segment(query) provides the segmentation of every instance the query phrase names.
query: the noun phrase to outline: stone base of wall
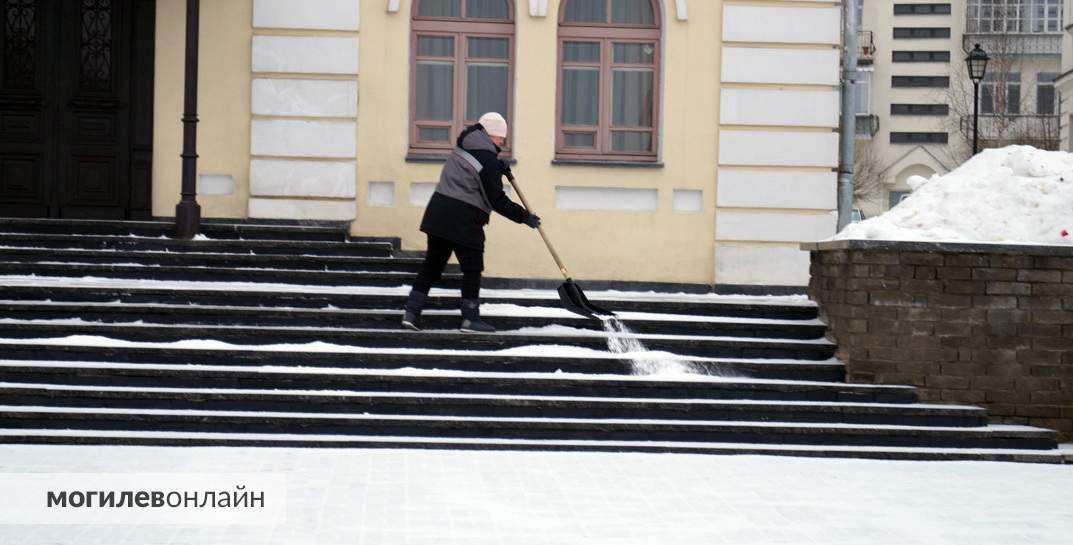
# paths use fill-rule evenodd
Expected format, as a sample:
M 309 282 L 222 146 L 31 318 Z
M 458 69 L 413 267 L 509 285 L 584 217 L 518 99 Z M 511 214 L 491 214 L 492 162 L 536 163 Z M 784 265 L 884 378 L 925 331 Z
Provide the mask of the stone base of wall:
M 828 337 L 838 344 L 837 356 L 845 365 L 848 382 L 917 385 L 923 401 L 980 405 L 988 408 L 993 422 L 1035 425 L 1058 430 L 1062 441 L 1073 441 L 1073 247 L 955 244 L 855 240 L 805 244 L 801 248 L 811 252 L 809 296 L 820 305 L 820 316 L 828 325 Z

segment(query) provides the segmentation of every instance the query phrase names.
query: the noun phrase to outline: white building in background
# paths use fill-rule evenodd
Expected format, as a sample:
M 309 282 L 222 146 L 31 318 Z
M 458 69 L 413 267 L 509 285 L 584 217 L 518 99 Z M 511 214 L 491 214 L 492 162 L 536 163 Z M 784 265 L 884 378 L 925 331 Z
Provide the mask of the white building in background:
M 870 195 L 857 201 L 865 216 L 880 214 L 899 202 L 910 190 L 905 180 L 914 175 L 928 176 L 949 171 L 971 155 L 972 129 L 972 88 L 963 59 L 977 42 L 992 57 L 980 96 L 980 147 L 997 147 L 1018 141 L 1056 150 L 1060 139 L 1056 80 L 1060 73 L 1063 30 L 1063 0 L 953 0 L 946 2 L 911 0 L 857 0 L 860 13 L 861 66 L 863 80 L 858 87 L 857 113 L 858 183 L 871 188 Z

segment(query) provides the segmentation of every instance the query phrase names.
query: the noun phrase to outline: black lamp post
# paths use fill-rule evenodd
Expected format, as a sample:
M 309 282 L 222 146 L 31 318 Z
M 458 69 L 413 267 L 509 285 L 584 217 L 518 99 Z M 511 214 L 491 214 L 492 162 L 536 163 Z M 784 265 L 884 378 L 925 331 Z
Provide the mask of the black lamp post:
M 979 44 L 975 45 L 965 60 L 969 71 L 969 76 L 973 83 L 974 89 L 973 134 L 973 155 L 977 154 L 978 148 L 979 86 L 984 77 L 989 57 Z
M 181 199 L 176 208 L 176 238 L 192 239 L 200 231 L 200 207 L 196 200 L 197 180 L 197 160 L 196 143 L 198 116 L 197 112 L 199 10 L 199 0 L 186 0 L 185 86 L 184 93 L 183 134 L 181 185 Z

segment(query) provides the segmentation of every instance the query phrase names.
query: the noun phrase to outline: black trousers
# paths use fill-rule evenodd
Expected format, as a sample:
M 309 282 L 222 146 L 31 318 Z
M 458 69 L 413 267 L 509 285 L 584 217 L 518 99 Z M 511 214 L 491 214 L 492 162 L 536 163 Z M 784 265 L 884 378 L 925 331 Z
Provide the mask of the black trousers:
M 452 253 L 457 257 L 463 276 L 461 294 L 463 299 L 479 299 L 481 276 L 483 269 L 483 250 L 479 250 L 462 246 L 448 240 L 432 235 L 427 235 L 428 241 L 427 253 L 421 269 L 412 287 L 416 291 L 427 294 L 434 283 L 439 281 Z

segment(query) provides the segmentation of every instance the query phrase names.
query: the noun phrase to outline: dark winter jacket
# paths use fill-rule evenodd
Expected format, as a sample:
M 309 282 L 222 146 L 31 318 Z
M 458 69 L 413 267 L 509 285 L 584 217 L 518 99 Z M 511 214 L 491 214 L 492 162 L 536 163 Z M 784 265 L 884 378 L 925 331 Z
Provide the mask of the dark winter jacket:
M 448 156 L 435 191 L 428 204 L 420 227 L 421 231 L 473 249 L 483 250 L 485 239 L 483 228 L 489 221 L 490 214 L 493 210 L 517 223 L 524 223 L 529 215 L 525 209 L 511 200 L 504 192 L 502 180 L 503 167 L 497 156 L 500 150 L 491 140 L 479 123 L 465 129 L 457 139 L 457 149 Z

